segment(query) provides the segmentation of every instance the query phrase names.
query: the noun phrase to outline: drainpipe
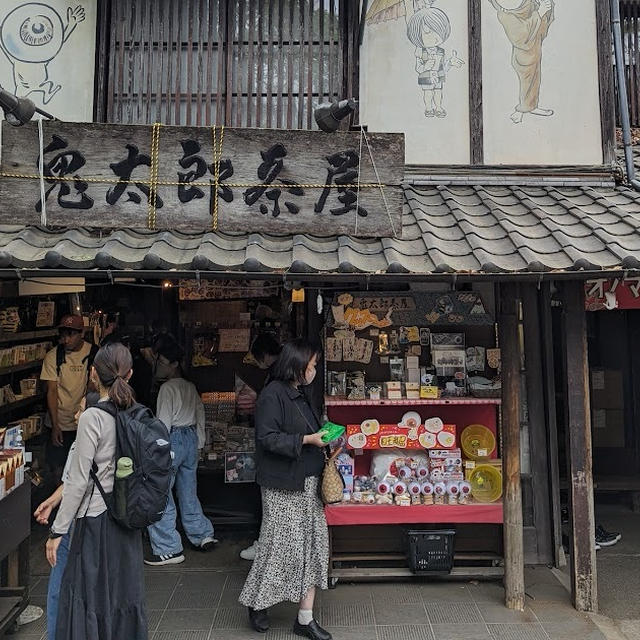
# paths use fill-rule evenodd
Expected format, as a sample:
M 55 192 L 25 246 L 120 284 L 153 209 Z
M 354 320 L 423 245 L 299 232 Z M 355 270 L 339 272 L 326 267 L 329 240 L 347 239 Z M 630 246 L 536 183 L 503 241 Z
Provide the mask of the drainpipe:
M 621 30 L 621 24 L 619 0 L 610 0 L 611 15 L 613 30 L 613 40 L 615 56 L 617 80 L 619 111 L 621 117 L 625 160 L 628 180 L 632 187 L 640 191 L 640 181 L 636 180 L 631 138 L 631 132 L 626 81 L 624 72 L 625 68 Z

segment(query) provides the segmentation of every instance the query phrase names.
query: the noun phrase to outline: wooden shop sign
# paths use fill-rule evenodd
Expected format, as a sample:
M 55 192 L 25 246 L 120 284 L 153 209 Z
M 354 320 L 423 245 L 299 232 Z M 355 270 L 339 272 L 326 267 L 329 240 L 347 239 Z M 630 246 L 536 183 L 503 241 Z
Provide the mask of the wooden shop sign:
M 0 165 L 0 224 L 30 224 L 71 227 L 142 228 L 192 231 L 259 232 L 276 234 L 349 235 L 368 237 L 400 237 L 402 229 L 404 134 L 341 132 L 330 134 L 318 131 L 182 127 L 71 123 L 43 121 L 42 147 L 36 122 L 15 129 L 3 121 L 2 126 L 2 161 Z

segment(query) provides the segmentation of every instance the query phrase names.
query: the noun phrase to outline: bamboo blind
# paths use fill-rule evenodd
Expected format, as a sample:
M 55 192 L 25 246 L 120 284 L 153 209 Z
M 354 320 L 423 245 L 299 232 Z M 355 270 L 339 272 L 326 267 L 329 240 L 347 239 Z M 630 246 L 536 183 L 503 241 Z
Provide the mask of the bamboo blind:
M 112 0 L 108 48 L 106 114 L 109 122 L 206 126 L 214 124 L 238 127 L 314 128 L 313 110 L 317 104 L 345 97 L 344 90 L 352 89 L 351 75 L 343 73 L 343 32 L 348 26 L 339 0 Z

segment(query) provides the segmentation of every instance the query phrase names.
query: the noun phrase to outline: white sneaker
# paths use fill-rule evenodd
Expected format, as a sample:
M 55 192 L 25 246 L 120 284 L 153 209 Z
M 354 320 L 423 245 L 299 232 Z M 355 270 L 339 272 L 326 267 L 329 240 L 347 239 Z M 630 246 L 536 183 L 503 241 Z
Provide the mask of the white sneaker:
M 253 561 L 256 557 L 258 542 L 256 539 L 249 548 L 243 549 L 240 553 L 240 557 L 245 560 Z

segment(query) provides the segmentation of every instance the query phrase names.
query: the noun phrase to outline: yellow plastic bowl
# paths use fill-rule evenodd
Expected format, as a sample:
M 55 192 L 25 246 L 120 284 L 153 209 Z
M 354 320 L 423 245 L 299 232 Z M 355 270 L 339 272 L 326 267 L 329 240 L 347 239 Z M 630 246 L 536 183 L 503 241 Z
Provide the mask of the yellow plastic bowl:
M 472 495 L 477 502 L 486 503 L 491 503 L 500 499 L 502 495 L 502 475 L 498 469 L 492 465 L 484 464 L 480 464 L 475 467 L 469 476 L 469 482 L 471 486 Z
M 461 446 L 466 458 L 473 460 L 478 460 L 489 457 L 494 452 L 496 445 L 496 440 L 492 431 L 483 425 L 479 424 L 473 424 L 466 427 L 462 432 L 460 439 Z M 486 455 L 481 457 L 478 453 L 479 450 L 486 450 Z

